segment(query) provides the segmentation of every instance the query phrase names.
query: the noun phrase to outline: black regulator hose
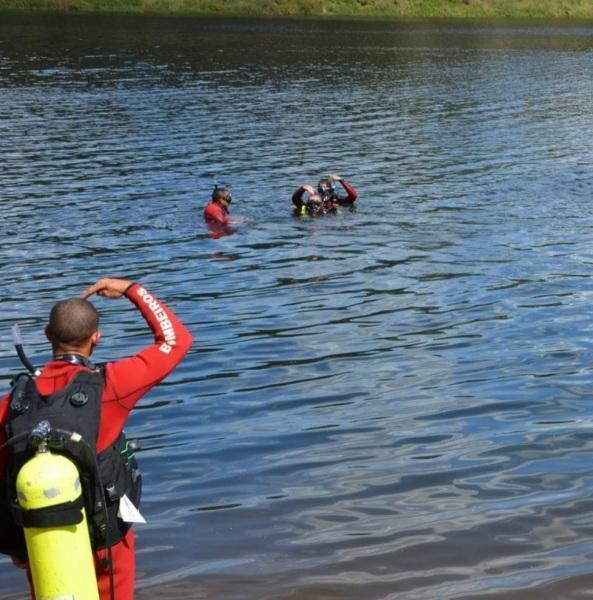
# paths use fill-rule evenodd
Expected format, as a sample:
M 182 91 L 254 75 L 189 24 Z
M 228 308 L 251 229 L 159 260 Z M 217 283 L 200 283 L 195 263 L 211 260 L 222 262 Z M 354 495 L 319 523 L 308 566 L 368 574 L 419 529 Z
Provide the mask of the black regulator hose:
M 15 444 L 16 443 L 29 435 L 29 432 L 24 432 L 15 436 L 14 436 L 1 445 L 0 446 L 0 451 L 4 450 L 6 448 Z
M 22 363 L 28 371 L 34 375 L 38 375 L 39 371 L 35 367 L 30 361 L 26 355 L 23 346 L 23 342 L 18 324 L 12 325 L 12 332 L 13 342 L 18 356 Z

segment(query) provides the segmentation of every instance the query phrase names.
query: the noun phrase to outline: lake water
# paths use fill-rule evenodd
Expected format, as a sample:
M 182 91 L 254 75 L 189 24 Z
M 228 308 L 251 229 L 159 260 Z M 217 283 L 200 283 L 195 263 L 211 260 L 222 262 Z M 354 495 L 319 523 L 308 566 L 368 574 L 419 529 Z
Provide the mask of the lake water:
M 137 527 L 139 598 L 338 598 L 353 599 L 586 598 L 593 584 L 593 280 L 593 24 L 377 23 L 0 16 L 0 203 L 1 217 L 0 372 L 5 386 L 19 365 L 11 345 L 10 326 L 19 321 L 29 354 L 38 364 L 49 358 L 42 327 L 53 301 L 79 292 L 101 275 L 135 278 L 167 301 L 197 337 L 191 353 L 172 376 L 143 399 L 129 421 L 128 434 L 141 440 L 146 525 Z M 346 176 L 359 191 L 358 210 L 320 219 L 293 218 L 290 200 L 294 188 L 333 172 Z M 151 342 L 143 322 L 125 301 L 97 300 L 104 333 L 97 360 L 121 358 Z M 245 220 L 233 235 L 213 240 L 202 224 L 201 211 L 216 181 L 233 187 L 232 214 Z M 26 597 L 23 576 L 4 558 L 0 560 L 2 599 Z

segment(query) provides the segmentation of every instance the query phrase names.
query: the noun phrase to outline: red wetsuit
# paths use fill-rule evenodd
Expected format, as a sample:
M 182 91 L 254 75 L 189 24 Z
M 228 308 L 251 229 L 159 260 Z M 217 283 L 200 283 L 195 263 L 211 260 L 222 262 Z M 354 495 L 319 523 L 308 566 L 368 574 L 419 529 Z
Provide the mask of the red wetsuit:
M 342 179 L 343 180 L 339 180 L 347 194 L 347 196 L 342 198 L 342 197 L 337 198 L 336 201 L 340 206 L 351 205 L 356 201 L 358 194 L 354 187 L 347 181 Z M 299 211 L 303 204 L 302 197 L 305 191 L 304 187 L 300 186 L 294 193 L 292 197 L 292 202 Z
M 142 314 L 154 334 L 154 344 L 142 350 L 135 356 L 106 364 L 100 422 L 96 449 L 98 454 L 116 441 L 123 428 L 130 412 L 141 397 L 162 380 L 176 367 L 190 348 L 192 337 L 190 333 L 167 306 L 155 298 L 140 285 L 135 283 L 130 286 L 125 294 Z M 135 566 L 134 535 L 131 528 L 122 540 L 112 547 L 115 584 L 115 599 L 120 600 L 132 600 L 134 596 Z M 65 387 L 78 371 L 87 367 L 56 361 L 49 361 L 35 381 L 40 394 L 49 395 Z M 107 555 L 107 550 L 102 550 L 95 554 L 97 577 L 101 600 L 110 600 L 109 571 L 99 567 L 99 560 Z M 0 400 L 0 445 L 6 440 L 4 425 L 8 416 L 9 398 L 9 393 Z M 0 475 L 3 474 L 10 456 L 8 450 L 0 451 Z
M 226 226 L 230 224 L 230 220 L 228 211 L 224 208 L 214 201 L 210 201 L 204 209 L 204 218 L 208 224 L 212 224 Z
M 210 201 L 204 209 L 204 218 L 207 225 L 211 232 L 211 237 L 218 238 L 232 233 L 232 229 L 230 226 L 230 219 L 228 211 L 216 202 Z

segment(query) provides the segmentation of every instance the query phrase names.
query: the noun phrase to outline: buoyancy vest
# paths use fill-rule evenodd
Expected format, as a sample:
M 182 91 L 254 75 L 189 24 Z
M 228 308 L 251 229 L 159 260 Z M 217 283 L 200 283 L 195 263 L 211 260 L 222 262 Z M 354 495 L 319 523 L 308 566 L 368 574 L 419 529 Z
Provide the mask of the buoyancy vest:
M 131 525 L 118 518 L 119 501 L 125 494 L 137 508 L 141 494 L 141 478 L 133 451 L 123 432 L 113 444 L 100 453 L 96 454 L 96 443 L 98 438 L 104 377 L 103 370 L 83 371 L 77 373 L 70 383 L 56 393 L 46 396 L 39 394 L 34 381 L 27 372 L 16 377 L 11 394 L 8 419 L 6 423 L 6 438 L 20 437 L 12 446 L 12 457 L 0 483 L 0 552 L 11 555 L 25 562 L 27 558 L 22 526 L 27 523 L 31 526 L 52 526 L 52 515 L 27 515 L 37 511 L 22 511 L 16 499 L 16 477 L 20 469 L 35 453 L 28 441 L 28 434 L 42 421 L 48 421 L 51 427 L 49 447 L 52 452 L 63 454 L 77 465 L 81 480 L 84 501 L 93 549 L 98 550 L 121 540 Z M 77 432 L 84 442 L 74 442 L 66 432 Z

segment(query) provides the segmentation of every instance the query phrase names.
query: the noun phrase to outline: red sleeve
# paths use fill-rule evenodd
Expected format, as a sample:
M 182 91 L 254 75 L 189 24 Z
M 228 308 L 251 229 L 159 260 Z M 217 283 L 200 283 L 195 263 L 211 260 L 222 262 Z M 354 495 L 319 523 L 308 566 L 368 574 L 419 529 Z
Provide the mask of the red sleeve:
M 220 206 L 213 202 L 211 202 L 204 208 L 204 217 L 206 221 L 213 222 L 223 225 L 228 225 L 230 221 L 228 215 Z
M 357 200 L 358 194 L 354 187 L 347 181 L 342 179 L 340 182 L 347 193 L 347 196 L 344 198 L 339 198 L 337 202 L 341 205 L 347 205 L 352 204 Z
M 9 398 L 9 394 L 6 394 L 0 401 L 0 446 L 7 440 L 4 428 L 4 425 L 8 416 Z M 0 451 L 0 476 L 2 476 L 5 470 L 7 462 L 10 456 L 9 451 L 5 449 Z
M 292 201 L 296 208 L 300 209 L 303 203 L 302 201 L 302 197 L 304 192 L 304 187 L 300 186 L 294 193 L 292 197 Z
M 163 302 L 155 297 L 139 284 L 134 284 L 127 290 L 126 295 L 141 313 L 154 335 L 154 343 L 132 357 L 106 364 L 105 373 L 105 386 L 103 400 L 103 405 L 97 450 L 100 451 L 115 440 L 121 431 L 129 412 L 140 398 L 172 372 L 188 351 L 192 342 L 192 337 L 189 331 Z

